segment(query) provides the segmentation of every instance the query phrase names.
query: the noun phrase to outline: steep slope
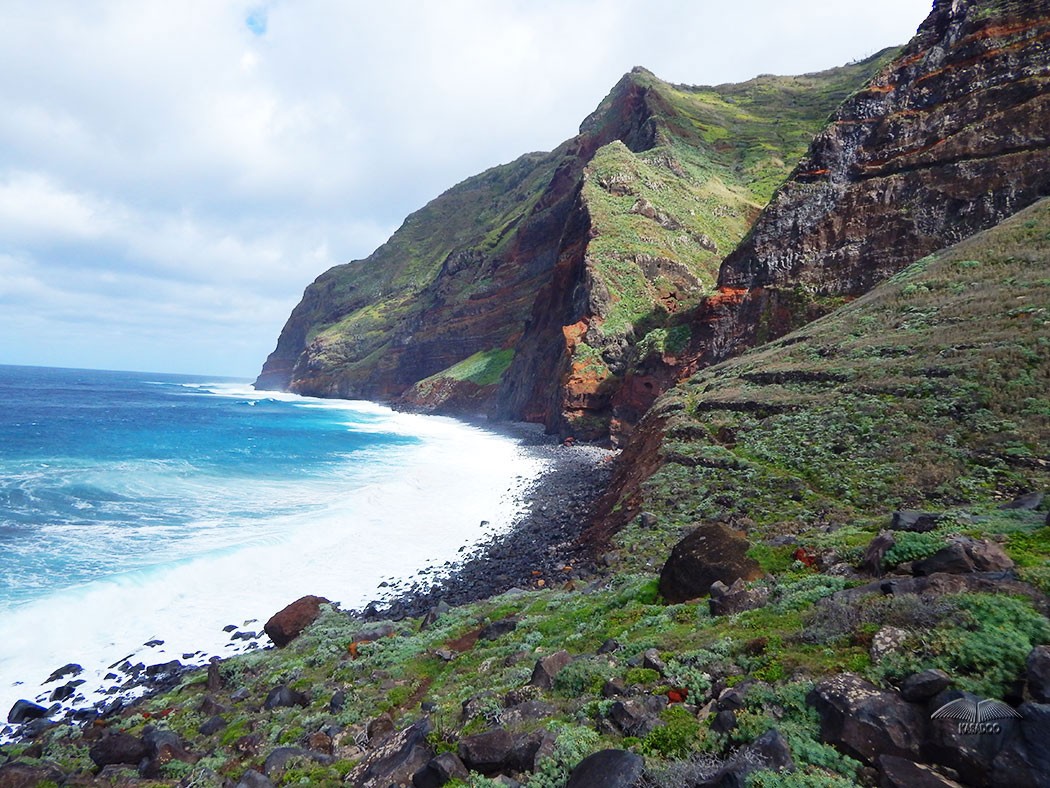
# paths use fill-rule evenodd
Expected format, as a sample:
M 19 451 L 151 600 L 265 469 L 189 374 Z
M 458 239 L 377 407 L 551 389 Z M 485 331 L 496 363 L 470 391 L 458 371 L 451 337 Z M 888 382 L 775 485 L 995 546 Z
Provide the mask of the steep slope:
M 1047 486 L 1050 443 L 1050 199 L 992 229 L 914 265 L 853 303 L 788 337 L 701 373 L 663 398 L 645 421 L 621 473 L 637 473 L 649 459 L 637 451 L 652 436 L 664 438 L 663 466 L 645 482 L 627 476 L 628 508 L 642 499 L 650 511 L 617 536 L 622 550 L 605 554 L 598 577 L 574 565 L 523 584 L 504 594 L 455 607 L 440 604 L 421 617 L 375 623 L 305 597 L 270 620 L 266 632 L 290 632 L 283 648 L 261 648 L 178 676 L 171 689 L 132 705 L 113 699 L 78 727 L 34 719 L 21 728 L 24 740 L 0 748 L 0 784 L 104 786 L 353 785 L 610 785 L 655 786 L 741 785 L 852 788 L 875 786 L 1045 786 L 1050 743 L 1045 731 L 1050 698 L 1050 530 L 1036 494 L 999 506 L 1002 496 Z M 700 589 L 683 600 L 664 597 L 656 576 L 672 545 L 699 519 L 716 516 L 747 532 L 746 556 L 760 577 L 719 597 Z M 932 713 L 958 700 L 986 703 L 1010 717 L 976 735 Z M 904 502 L 944 505 L 962 500 L 968 504 L 937 511 L 933 530 L 887 529 L 890 508 Z M 967 547 L 995 565 L 993 572 L 946 561 Z M 874 577 L 864 566 L 865 546 L 876 538 L 886 548 Z M 46 700 L 55 684 L 27 688 Z M 706 521 L 696 533 L 730 528 Z
M 749 291 L 738 316 L 711 354 L 716 360 L 784 332 L 822 310 L 821 299 L 857 296 L 913 260 L 993 225 L 1050 192 L 1050 2 L 1043 0 L 940 0 L 908 46 L 837 112 L 752 229 L 747 239 L 727 258 L 719 276 L 720 288 Z M 797 315 L 802 303 L 809 314 Z
M 913 264 L 861 298 L 787 336 L 702 371 L 661 398 L 638 428 L 637 440 L 629 447 L 593 538 L 607 538 L 643 508 L 659 514 L 668 531 L 643 531 L 633 524 L 623 539 L 674 540 L 678 526 L 697 519 L 723 517 L 749 523 L 755 533 L 791 533 L 883 515 L 894 508 L 927 505 L 941 506 L 992 499 L 1050 486 L 1050 203 L 1043 200 L 998 226 Z
M 887 59 L 884 53 L 864 62 L 806 77 L 762 77 L 745 84 L 696 89 L 666 84 L 641 68 L 626 75 L 582 126 L 579 135 L 548 154 L 531 154 L 462 182 L 416 213 L 371 257 L 329 270 L 308 288 L 285 327 L 256 384 L 261 388 L 284 388 L 311 395 L 393 399 L 417 408 L 484 412 L 543 421 L 554 429 L 564 424 L 561 390 L 569 358 L 587 358 L 588 349 L 567 348 L 562 327 L 584 323 L 606 324 L 599 337 L 589 337 L 598 352 L 630 348 L 640 337 L 633 325 L 649 316 L 650 323 L 711 291 L 723 253 L 735 245 L 831 111 Z M 617 371 L 620 361 L 612 356 L 603 366 Z

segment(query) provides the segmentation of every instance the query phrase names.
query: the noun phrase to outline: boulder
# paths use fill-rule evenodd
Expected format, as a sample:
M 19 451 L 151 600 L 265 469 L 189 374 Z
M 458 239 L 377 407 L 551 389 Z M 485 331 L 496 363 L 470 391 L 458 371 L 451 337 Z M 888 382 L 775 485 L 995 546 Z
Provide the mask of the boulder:
M 909 631 L 896 627 L 884 626 L 877 630 L 873 637 L 870 649 L 870 655 L 872 662 L 877 663 L 889 655 L 899 651 L 910 636 Z
M 928 576 L 936 573 L 963 574 L 975 572 L 975 565 L 962 544 L 957 542 L 953 542 L 927 558 L 913 562 L 912 571 L 915 576 Z
M 150 755 L 149 748 L 143 740 L 129 734 L 118 732 L 105 735 L 89 749 L 89 757 L 97 766 L 102 767 L 119 764 L 137 765 Z
M 465 782 L 469 776 L 468 770 L 457 755 L 447 751 L 437 756 L 430 761 L 421 769 L 413 775 L 412 782 L 414 788 L 440 788 L 455 778 Z
M 647 696 L 643 699 L 618 701 L 611 706 L 609 713 L 609 718 L 624 735 L 642 737 L 658 727 L 664 724 L 658 715 L 669 704 L 666 696 Z
M 734 614 L 762 607 L 769 603 L 770 589 L 762 585 L 748 590 L 743 579 L 739 578 L 729 587 L 720 581 L 711 584 L 709 606 L 711 614 L 717 616 Z
M 479 640 L 494 640 L 513 631 L 516 627 L 518 622 L 516 618 L 509 617 L 491 623 L 485 626 L 481 631 L 479 635 Z
M 421 631 L 431 628 L 441 616 L 450 611 L 451 607 L 443 600 L 439 600 L 437 604 L 429 610 L 423 617 L 420 624 Z
M 951 683 L 951 677 L 941 669 L 929 669 L 908 676 L 902 684 L 900 689 L 902 697 L 907 701 L 915 703 L 923 703 L 934 697 L 946 689 Z
M 54 784 L 62 784 L 66 777 L 62 770 L 56 765 L 44 762 L 30 764 L 13 761 L 0 766 L 0 788 L 34 788 L 44 782 L 50 782 Z
M 216 715 L 203 722 L 198 728 L 198 733 L 204 736 L 209 736 L 226 727 L 228 723 L 223 717 Z
M 425 738 L 431 729 L 429 720 L 424 718 L 391 737 L 375 748 L 370 750 L 360 763 L 348 774 L 345 782 L 358 788 L 387 788 L 392 784 L 411 784 L 413 776 L 431 761 L 436 756 Z
M 712 776 L 698 783 L 696 788 L 745 788 L 748 782 L 748 776 L 756 771 L 765 770 L 780 772 L 794 772 L 795 766 L 787 741 L 776 728 L 767 731 L 749 744 L 741 748 L 727 761 L 726 765 Z
M 48 712 L 46 708 L 25 699 L 20 699 L 14 703 L 9 712 L 7 718 L 7 722 L 13 724 L 22 724 L 37 719 L 46 717 Z
M 515 744 L 513 737 L 503 727 L 459 739 L 458 757 L 468 769 L 490 776 L 511 768 Z
M 925 532 L 934 530 L 944 515 L 941 513 L 925 512 L 914 510 L 901 510 L 893 513 L 891 523 L 891 529 L 896 531 Z
M 538 660 L 534 668 L 530 684 L 545 689 L 552 689 L 555 676 L 567 665 L 572 661 L 572 656 L 566 651 L 562 650 Z
M 662 676 L 667 675 L 667 667 L 661 657 L 658 649 L 654 648 L 650 648 L 643 652 L 642 667 L 647 669 L 654 670 Z
M 637 784 L 641 777 L 644 766 L 643 758 L 637 754 L 617 749 L 607 749 L 595 753 L 583 759 L 571 772 L 566 788 L 631 788 Z
M 286 646 L 299 636 L 305 628 L 311 624 L 319 617 L 321 604 L 330 603 L 327 599 L 319 596 L 307 595 L 288 605 L 269 619 L 264 626 L 264 630 L 278 648 Z
M 148 750 L 147 758 L 140 763 L 139 768 L 141 776 L 148 778 L 155 778 L 160 776 L 162 766 L 174 760 L 189 763 L 195 763 L 199 758 L 187 751 L 178 735 L 172 731 L 152 728 L 146 730 L 143 736 L 143 741 Z
M 1016 735 L 1019 719 L 996 719 L 994 728 L 977 734 L 966 732 L 960 728 L 958 719 L 933 717 L 944 705 L 959 699 L 966 699 L 974 710 L 985 699 L 972 693 L 955 690 L 948 690 L 938 695 L 927 704 L 928 718 L 926 733 L 921 744 L 921 760 L 955 770 L 968 782 L 980 785 L 985 784 L 994 759 L 1008 741 Z
M 999 508 L 1003 510 L 1035 510 L 1041 505 L 1044 498 L 1044 494 L 1040 492 L 1029 492 L 1015 498 L 1011 501 L 1001 505 Z
M 297 706 L 304 707 L 309 706 L 310 700 L 308 696 L 285 685 L 279 685 L 270 690 L 263 704 L 263 709 L 270 710 L 281 707 L 290 707 Z
M 1014 563 L 998 544 L 989 540 L 978 540 L 967 537 L 956 537 L 949 544 L 926 559 L 914 562 L 912 572 L 917 576 L 928 576 L 936 573 L 965 574 L 976 572 L 1001 572 L 1014 568 Z
M 366 733 L 370 742 L 377 742 L 382 740 L 394 733 L 396 729 L 392 717 L 387 712 L 369 721 L 366 726 Z
M 731 586 L 737 579 L 752 580 L 761 577 L 763 573 L 758 563 L 746 555 L 750 545 L 743 533 L 720 523 L 707 523 L 700 526 L 676 544 L 661 571 L 658 590 L 669 603 L 679 603 L 705 595 L 717 580 Z
M 225 683 L 221 673 L 220 662 L 219 658 L 213 658 L 209 663 L 207 670 L 206 686 L 207 692 L 216 692 L 220 690 L 224 687 Z
M 807 698 L 807 702 L 815 707 L 820 717 L 821 736 L 824 741 L 869 765 L 873 765 L 878 756 L 886 754 L 914 758 L 919 755 L 919 743 L 923 737 L 924 717 L 918 709 L 905 701 L 895 692 L 881 690 L 857 675 L 846 673 L 827 678 L 818 683 Z
M 1017 723 L 1017 732 L 995 756 L 990 771 L 988 781 L 990 785 L 1001 785 L 1013 788 L 1047 788 L 1050 784 L 1050 704 L 1026 703 L 1017 708 L 1022 717 Z
M 1038 703 L 1050 703 L 1050 646 L 1042 645 L 1034 648 L 1029 654 L 1026 661 L 1028 692 L 1032 699 Z
M 49 697 L 49 702 L 61 702 L 72 698 L 76 692 L 76 688 L 80 682 L 69 682 L 54 689 Z
M 74 663 L 69 663 L 64 666 L 54 671 L 42 684 L 47 684 L 68 677 L 75 677 L 84 671 L 81 665 Z
M 886 552 L 897 544 L 892 532 L 882 532 L 871 541 L 865 550 L 859 569 L 863 572 L 880 578 L 884 571 L 883 562 Z
M 930 765 L 917 763 L 908 759 L 890 755 L 883 755 L 878 760 L 878 769 L 880 777 L 879 788 L 963 788 L 960 784 L 938 773 Z
M 234 788 L 274 788 L 274 783 L 261 773 L 253 769 L 249 769 L 244 774 L 240 780 Z

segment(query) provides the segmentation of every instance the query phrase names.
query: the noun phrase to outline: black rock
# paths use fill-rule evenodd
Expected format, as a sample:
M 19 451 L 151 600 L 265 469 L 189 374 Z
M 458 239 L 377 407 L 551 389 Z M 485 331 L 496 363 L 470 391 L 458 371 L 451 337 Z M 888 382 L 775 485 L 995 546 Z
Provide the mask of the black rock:
M 961 788 L 960 784 L 937 773 L 930 765 L 917 763 L 911 760 L 897 756 L 883 755 L 878 760 L 878 768 L 881 788 Z
M 513 631 L 516 627 L 518 622 L 516 618 L 509 617 L 491 623 L 484 627 L 479 634 L 479 640 L 494 640 Z
M 944 517 L 943 513 L 924 512 L 913 510 L 900 510 L 892 514 L 891 529 L 897 531 L 926 532 L 935 530 L 940 520 Z
M 75 663 L 68 663 L 68 664 L 54 671 L 44 683 L 47 684 L 59 680 L 68 676 L 76 676 L 83 672 L 82 666 Z
M 856 675 L 846 673 L 825 678 L 813 689 L 807 699 L 820 715 L 821 739 L 847 754 L 868 764 L 872 764 L 879 755 L 888 754 L 915 758 L 922 738 L 924 719 L 922 713 L 896 693 L 882 690 Z
M 988 784 L 1008 786 L 1019 788 L 1047 788 L 1050 784 L 1050 704 L 1024 703 L 1017 710 L 1023 717 L 1016 722 L 1020 733 L 1010 738 L 1005 746 L 996 753 L 989 775 Z
M 52 702 L 59 702 L 67 700 L 75 694 L 77 685 L 71 682 L 54 689 L 48 699 Z
M 248 769 L 239 781 L 234 788 L 274 788 L 273 782 L 267 777 L 254 769 Z
M 606 654 L 613 653 L 619 650 L 621 646 L 616 640 L 607 638 L 597 650 L 597 654 L 603 655 Z
M 425 737 L 431 728 L 429 720 L 424 719 L 390 737 L 380 745 L 370 750 L 364 758 L 347 776 L 346 783 L 357 786 L 388 786 L 392 784 L 409 784 L 416 773 L 430 762 L 436 756 Z
M 119 732 L 106 735 L 92 746 L 89 751 L 89 757 L 99 767 L 120 764 L 137 765 L 149 756 L 149 748 L 143 740 L 125 733 Z
M 504 729 L 496 729 L 460 739 L 458 747 L 459 758 L 467 768 L 488 776 L 507 770 L 511 765 L 515 748 L 514 738 Z
M 1050 703 L 1050 646 L 1042 645 L 1034 648 L 1029 654 L 1026 661 L 1028 691 L 1033 700 L 1039 703 Z
M 335 692 L 329 702 L 329 709 L 334 714 L 341 712 L 345 706 L 346 700 L 346 692 L 341 689 Z
M 562 650 L 537 661 L 530 682 L 534 686 L 546 689 L 552 688 L 555 676 L 573 659 L 567 651 Z
M 700 526 L 676 544 L 661 571 L 659 582 L 659 592 L 670 603 L 680 603 L 708 594 L 713 583 L 717 581 L 730 585 L 739 578 L 748 581 L 762 576 L 761 566 L 746 554 L 751 545 L 741 532 L 736 531 L 721 523 L 708 523 Z
M 644 766 L 644 762 L 641 756 L 627 751 L 615 749 L 606 749 L 593 754 L 583 759 L 571 772 L 566 788 L 631 788 L 637 784 L 641 777 Z
M 1036 510 L 1043 502 L 1044 494 L 1040 492 L 1030 492 L 1017 497 L 1008 503 L 1002 504 L 999 508 L 1003 510 Z
M 945 690 L 951 683 L 951 677 L 941 669 L 929 669 L 908 676 L 901 685 L 901 695 L 907 701 L 915 703 L 923 703 Z
M 717 733 L 726 733 L 735 728 L 737 724 L 736 713 L 729 710 L 717 711 L 711 723 L 710 729 Z
M 216 715 L 203 722 L 198 728 L 198 732 L 204 736 L 209 736 L 226 727 L 228 723 L 223 717 Z
M 9 712 L 7 718 L 8 723 L 17 724 L 23 724 L 32 720 L 43 718 L 47 715 L 48 711 L 46 708 L 25 699 L 20 699 L 14 703 Z
M 304 694 L 290 688 L 285 685 L 279 685 L 271 690 L 268 694 L 264 702 L 263 708 L 267 710 L 271 710 L 275 708 L 299 706 L 304 707 L 309 705 L 310 699 Z
M 164 676 L 172 675 L 178 673 L 183 667 L 182 663 L 178 660 L 173 660 L 166 663 L 154 664 L 145 668 L 146 674 L 151 677 Z
M 469 778 L 469 772 L 458 756 L 450 751 L 437 756 L 430 761 L 421 769 L 413 775 L 412 780 L 414 788 L 439 788 L 454 779 L 465 781 Z

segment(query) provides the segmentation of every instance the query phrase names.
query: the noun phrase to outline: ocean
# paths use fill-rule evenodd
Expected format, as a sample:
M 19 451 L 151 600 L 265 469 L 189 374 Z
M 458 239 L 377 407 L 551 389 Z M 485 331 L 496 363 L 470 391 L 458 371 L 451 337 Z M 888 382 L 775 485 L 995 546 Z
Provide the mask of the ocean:
M 72 661 L 83 666 L 80 706 L 95 703 L 109 665 L 126 659 L 155 665 L 173 659 L 195 664 L 244 649 L 245 641 L 231 641 L 226 625 L 259 632 L 269 616 L 301 595 L 316 594 L 355 608 L 382 594 L 384 584 L 425 571 L 438 575 L 466 549 L 509 527 L 521 511 L 521 490 L 544 470 L 544 462 L 524 452 L 516 440 L 446 418 L 403 414 L 375 404 L 254 391 L 248 381 L 157 374 L 0 366 L 0 716 L 19 698 L 36 700 L 55 686 L 40 687 L 52 671 Z

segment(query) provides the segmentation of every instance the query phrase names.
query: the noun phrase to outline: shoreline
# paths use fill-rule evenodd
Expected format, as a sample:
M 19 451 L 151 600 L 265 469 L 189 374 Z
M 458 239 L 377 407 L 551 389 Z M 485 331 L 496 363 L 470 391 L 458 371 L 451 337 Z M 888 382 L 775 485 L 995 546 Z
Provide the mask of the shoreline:
M 566 583 L 577 583 L 595 574 L 593 550 L 576 542 L 590 521 L 593 507 L 608 485 L 616 451 L 589 445 L 564 446 L 556 437 L 545 434 L 541 425 L 513 422 L 495 423 L 452 417 L 464 423 L 516 442 L 521 454 L 544 461 L 548 467 L 537 476 L 508 491 L 522 509 L 505 531 L 460 547 L 462 558 L 415 570 L 413 574 L 379 586 L 384 591 L 358 609 L 344 608 L 347 615 L 366 622 L 423 616 L 442 603 L 453 607 L 497 595 L 512 589 L 532 590 L 564 587 Z M 0 743 L 34 739 L 43 728 L 55 725 L 82 725 L 126 712 L 143 701 L 178 684 L 187 674 L 206 669 L 198 651 L 193 662 L 183 665 L 169 656 L 166 663 L 109 666 L 119 672 L 119 679 L 99 704 L 60 704 L 40 721 L 20 726 L 0 725 Z M 257 621 L 258 632 L 234 632 L 232 637 L 247 636 L 232 653 L 212 655 L 208 662 L 222 662 L 256 649 L 275 648 L 262 631 L 262 621 Z M 39 690 L 53 690 L 59 683 L 43 683 Z M 25 698 L 31 701 L 36 693 L 27 692 Z
M 594 576 L 596 558 L 592 548 L 580 544 L 578 539 L 590 523 L 595 504 L 606 490 L 618 451 L 587 444 L 565 446 L 554 436 L 544 434 L 542 425 L 520 422 L 489 424 L 460 418 L 467 423 L 518 441 L 520 448 L 549 463 L 549 468 L 515 493 L 524 505 L 524 510 L 506 531 L 480 542 L 460 562 L 448 566 L 450 572 L 429 580 L 422 572 L 391 584 L 388 592 L 357 610 L 346 611 L 367 621 L 392 620 L 423 616 L 440 603 L 454 607 L 498 595 L 512 589 L 531 590 L 560 587 Z

